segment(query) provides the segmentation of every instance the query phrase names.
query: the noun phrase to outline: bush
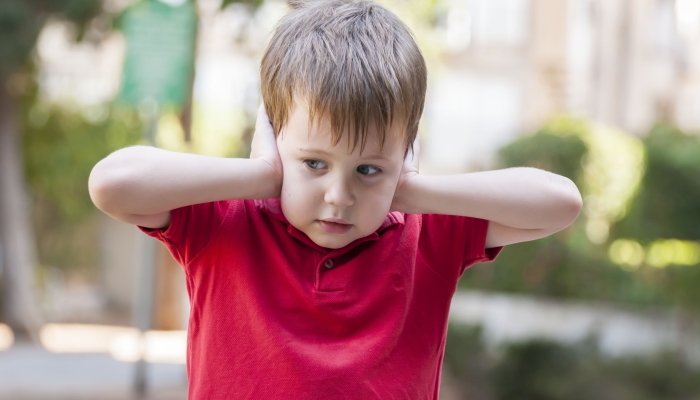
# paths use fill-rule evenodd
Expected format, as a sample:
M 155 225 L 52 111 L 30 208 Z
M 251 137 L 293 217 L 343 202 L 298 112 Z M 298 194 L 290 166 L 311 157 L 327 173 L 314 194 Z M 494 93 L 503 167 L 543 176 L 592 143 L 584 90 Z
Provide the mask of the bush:
M 476 400 L 498 399 L 503 400 L 685 400 L 700 399 L 700 370 L 683 363 L 679 354 L 670 352 L 662 353 L 650 358 L 636 357 L 609 359 L 602 356 L 591 340 L 573 345 L 565 345 L 543 340 L 536 340 L 505 345 L 496 352 L 487 350 L 482 344 L 478 327 L 450 324 L 445 355 L 445 367 L 455 376 L 465 399 Z
M 97 162 L 119 148 L 140 143 L 143 128 L 138 114 L 133 111 L 108 105 L 96 106 L 79 111 L 42 103 L 35 91 L 28 94 L 23 103 L 22 115 L 23 153 L 26 180 L 28 184 L 34 228 L 41 266 L 51 265 L 65 270 L 80 269 L 90 275 L 99 263 L 98 226 L 95 219 L 99 212 L 91 201 L 88 190 L 88 176 Z
M 700 308 L 700 265 L 671 265 L 661 268 L 644 264 L 630 268 L 615 264 L 608 256 L 609 245 L 616 239 L 630 239 L 649 249 L 650 242 L 662 239 L 700 240 L 700 158 L 700 137 L 688 135 L 668 125 L 658 124 L 642 142 L 616 130 L 575 119 L 563 117 L 553 120 L 533 135 L 522 136 L 500 150 L 499 155 L 500 167 L 537 167 L 568 177 L 576 183 L 584 199 L 584 210 L 569 228 L 539 240 L 507 246 L 494 262 L 475 266 L 466 271 L 459 283 L 460 288 L 525 293 L 556 298 L 591 299 L 642 306 L 656 305 L 679 306 L 697 314 Z M 610 224 L 609 236 L 596 244 L 591 240 L 588 224 L 597 212 Z M 639 183 L 628 185 L 625 176 Z

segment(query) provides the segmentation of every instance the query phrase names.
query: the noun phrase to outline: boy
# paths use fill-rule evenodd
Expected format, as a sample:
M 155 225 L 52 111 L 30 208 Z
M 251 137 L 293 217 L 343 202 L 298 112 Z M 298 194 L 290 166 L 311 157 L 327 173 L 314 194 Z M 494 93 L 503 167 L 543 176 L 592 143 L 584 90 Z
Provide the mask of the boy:
M 418 173 L 416 135 L 426 89 L 426 69 L 422 55 L 406 27 L 386 9 L 364 1 L 327 0 L 295 4 L 295 9 L 280 22 L 260 66 L 264 107 L 260 107 L 250 159 L 224 159 L 172 152 L 140 146 L 119 150 L 95 165 L 88 184 L 95 205 L 116 219 L 137 225 L 143 232 L 163 242 L 185 270 L 191 312 L 188 327 L 187 369 L 190 399 L 437 399 L 450 302 L 460 275 L 474 263 L 494 260 L 504 245 L 541 238 L 565 228 L 576 219 L 582 204 L 577 187 L 566 178 L 536 169 L 522 168 L 447 176 L 423 176 Z

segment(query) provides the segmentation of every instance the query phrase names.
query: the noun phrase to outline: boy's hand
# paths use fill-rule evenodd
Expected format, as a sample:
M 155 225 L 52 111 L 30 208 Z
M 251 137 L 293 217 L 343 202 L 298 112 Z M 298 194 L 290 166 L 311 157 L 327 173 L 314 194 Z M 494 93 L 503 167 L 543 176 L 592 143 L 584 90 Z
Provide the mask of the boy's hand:
M 274 192 L 277 194 L 273 197 L 279 197 L 282 185 L 283 169 L 281 159 L 278 150 L 276 140 L 272 126 L 263 104 L 261 104 L 258 111 L 255 130 L 251 145 L 251 150 L 250 159 L 261 159 L 271 166 L 274 171 L 274 179 L 276 180 L 278 189 Z
M 404 200 L 411 196 L 406 196 L 406 183 L 412 178 L 419 174 L 419 157 L 420 151 L 419 138 L 418 134 L 413 144 L 413 150 L 408 153 L 404 161 L 391 207 L 390 211 L 397 211 L 408 212 L 408 206 Z

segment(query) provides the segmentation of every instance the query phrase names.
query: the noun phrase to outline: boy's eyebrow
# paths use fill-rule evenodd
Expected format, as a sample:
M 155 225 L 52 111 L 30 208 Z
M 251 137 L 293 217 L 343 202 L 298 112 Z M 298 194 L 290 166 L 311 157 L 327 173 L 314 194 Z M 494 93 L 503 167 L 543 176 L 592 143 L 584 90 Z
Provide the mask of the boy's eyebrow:
M 305 152 L 310 153 L 323 154 L 321 155 L 331 156 L 331 153 L 321 149 L 309 149 L 301 148 L 300 146 L 299 150 Z M 374 154 L 370 155 L 366 155 L 361 158 L 366 159 L 370 159 L 381 160 L 390 161 L 389 159 L 385 157 L 380 154 Z

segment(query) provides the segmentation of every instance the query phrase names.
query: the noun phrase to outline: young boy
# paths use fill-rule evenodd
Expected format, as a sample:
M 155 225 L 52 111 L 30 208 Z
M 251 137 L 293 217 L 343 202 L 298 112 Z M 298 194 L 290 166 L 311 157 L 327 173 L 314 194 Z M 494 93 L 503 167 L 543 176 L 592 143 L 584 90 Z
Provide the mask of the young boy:
M 118 220 L 137 225 L 143 232 L 163 242 L 184 269 L 191 308 L 188 330 L 187 366 L 190 399 L 437 399 L 451 297 L 464 270 L 475 263 L 494 260 L 504 245 L 541 238 L 569 226 L 581 210 L 581 197 L 575 185 L 566 178 L 536 169 L 520 168 L 446 176 L 423 176 L 418 173 L 416 133 L 426 91 L 426 69 L 422 55 L 408 30 L 392 13 L 372 3 L 361 1 L 325 0 L 299 4 L 279 23 L 261 64 L 261 82 L 264 106 L 260 108 L 250 159 L 225 159 L 178 153 L 142 146 L 123 148 L 95 165 L 88 184 L 95 205 Z

